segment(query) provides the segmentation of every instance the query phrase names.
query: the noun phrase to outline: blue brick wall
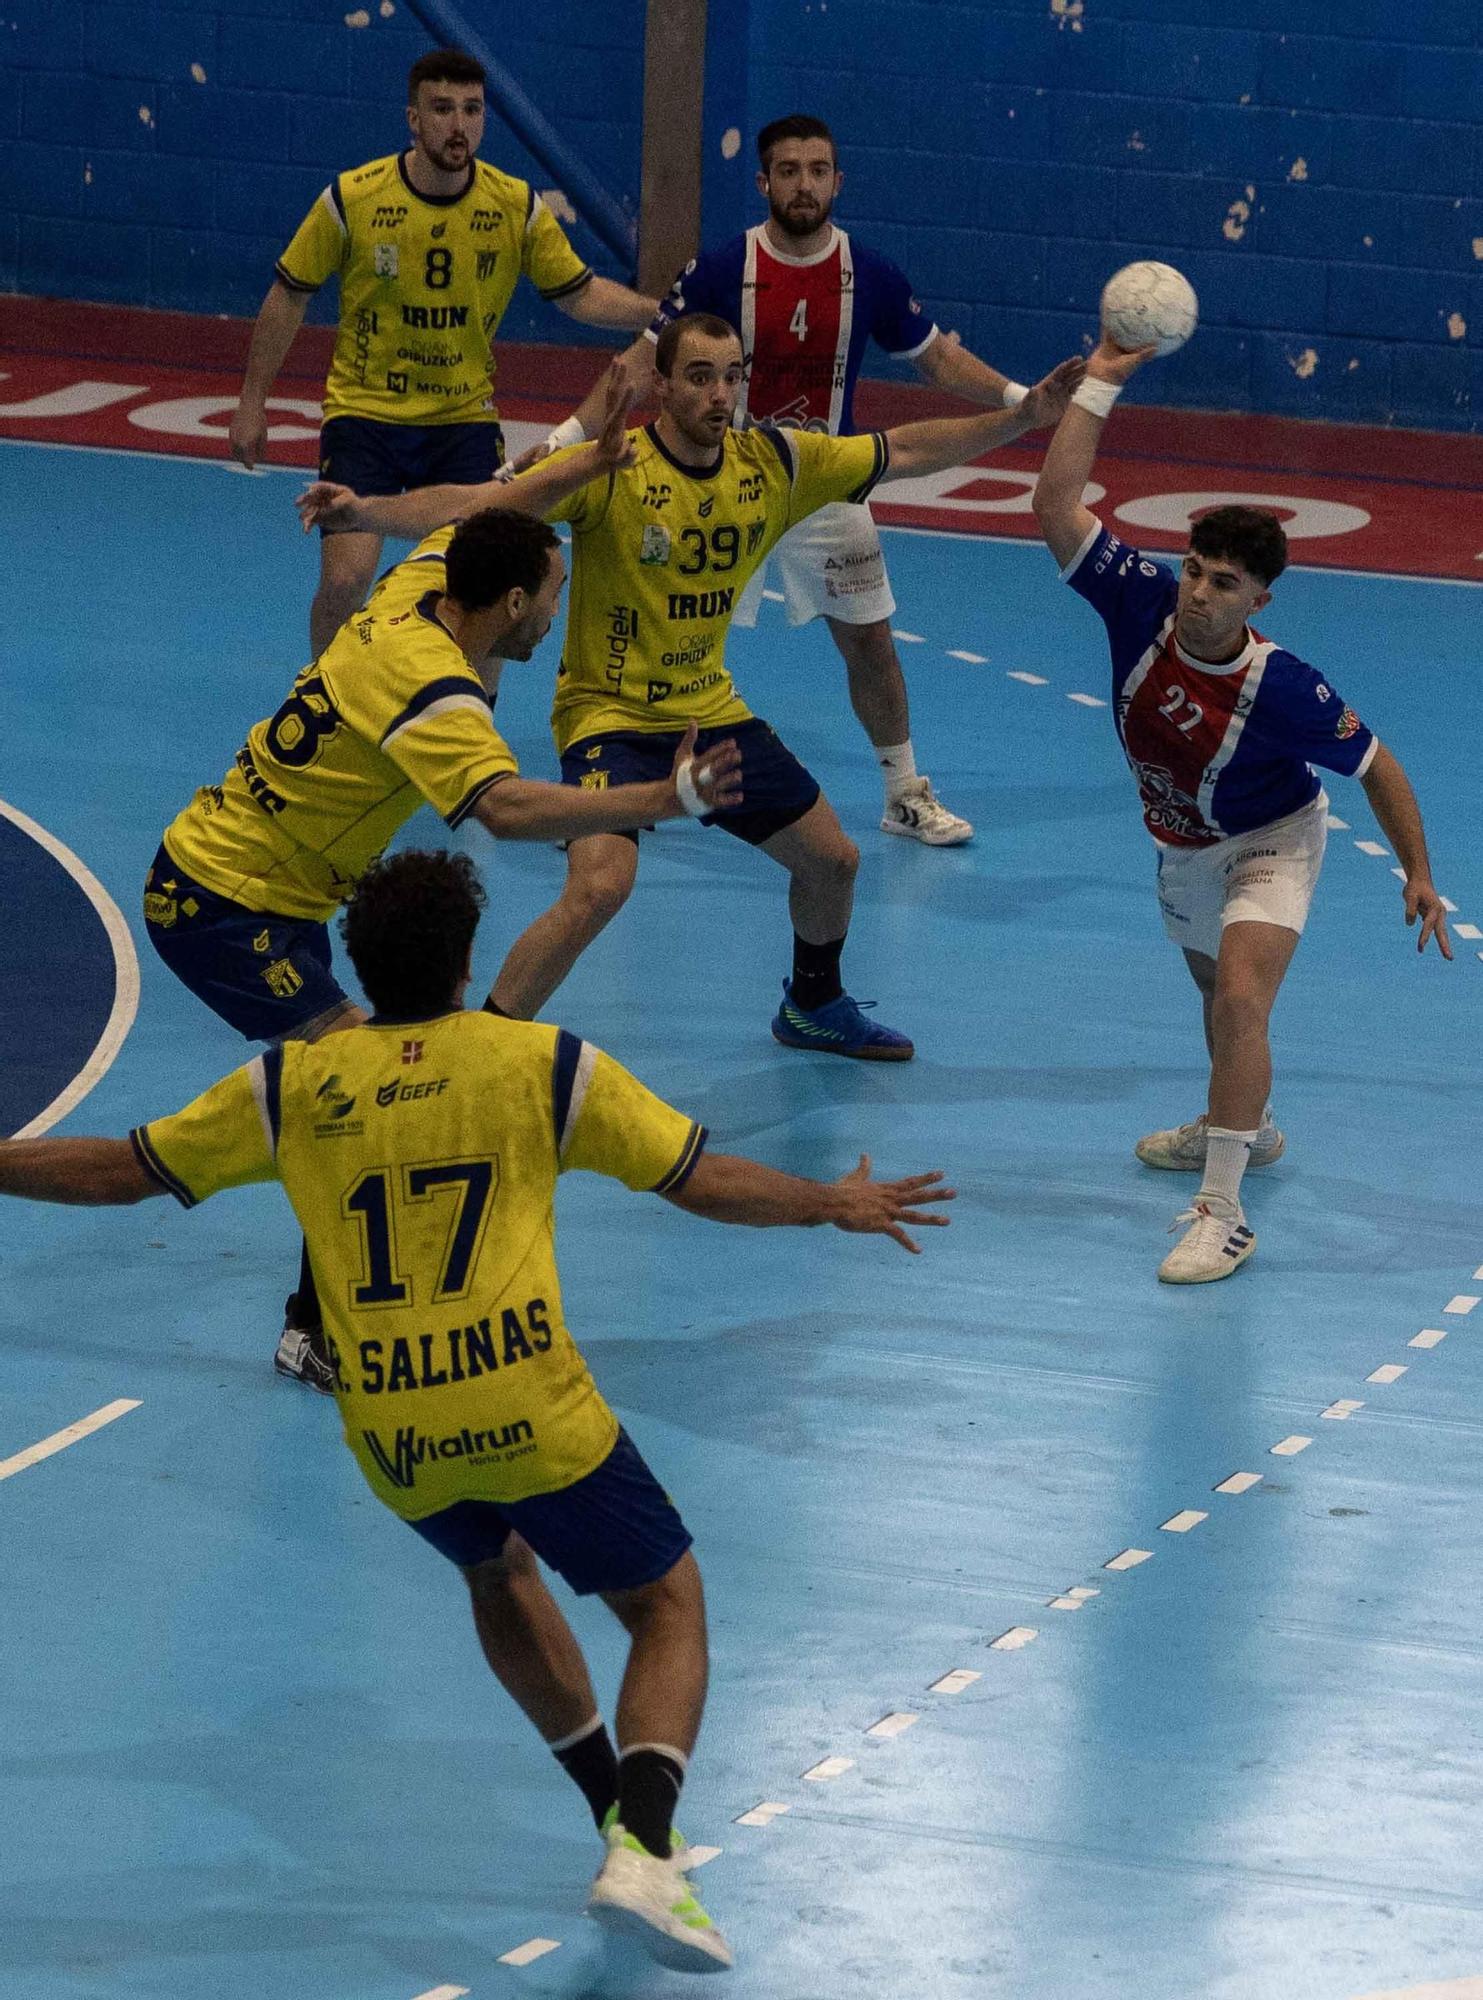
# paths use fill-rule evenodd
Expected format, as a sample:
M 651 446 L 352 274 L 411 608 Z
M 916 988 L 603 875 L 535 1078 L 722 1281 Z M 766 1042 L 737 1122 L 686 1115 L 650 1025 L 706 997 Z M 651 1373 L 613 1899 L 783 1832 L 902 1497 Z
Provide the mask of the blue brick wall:
M 397 0 L 25 0 L 0 0 L 0 288 L 215 313 L 254 315 L 271 278 L 273 261 L 332 175 L 404 144 L 406 69 L 435 42 Z M 602 183 L 635 213 L 640 174 L 643 0 L 543 0 L 537 9 L 507 0 L 470 0 L 467 16 Z M 593 337 L 521 286 L 504 325 L 510 338 L 561 340 Z M 554 179 L 491 114 L 484 156 L 544 190 Z M 629 276 L 581 223 L 567 227 L 580 252 L 602 272 Z M 310 306 L 311 319 L 333 318 L 332 285 Z
M 1106 276 L 1123 262 L 1151 255 L 1180 265 L 1201 294 L 1202 332 L 1188 349 L 1141 376 L 1134 390 L 1146 400 L 1449 428 L 1483 429 L 1483 6 L 1464 0 L 1244 0 L 1241 10 L 1218 10 L 1199 0 L 751 0 L 748 110 L 752 128 L 789 110 L 814 110 L 837 130 L 846 177 L 840 217 L 903 264 L 926 303 L 983 355 L 1026 380 L 1082 339 Z

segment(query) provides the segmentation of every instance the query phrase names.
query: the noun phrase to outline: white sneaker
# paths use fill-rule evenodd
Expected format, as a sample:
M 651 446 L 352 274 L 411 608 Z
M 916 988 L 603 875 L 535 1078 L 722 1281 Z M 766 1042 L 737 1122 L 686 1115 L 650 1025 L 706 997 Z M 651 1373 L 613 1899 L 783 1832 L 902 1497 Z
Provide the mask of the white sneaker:
M 882 830 L 915 839 L 929 845 L 946 846 L 962 844 L 973 838 L 974 829 L 971 823 L 948 810 L 935 796 L 929 778 L 920 775 L 905 782 L 889 797 L 881 824 Z
M 730 1948 L 701 1905 L 677 1857 L 665 1860 L 651 1854 L 636 1837 L 615 1821 L 606 1831 L 607 1855 L 592 1887 L 587 1912 L 608 1930 L 635 1940 L 658 1962 L 670 1968 L 693 1973 L 712 1973 L 729 1969 L 733 1962 Z
M 1146 1135 L 1135 1144 L 1135 1155 L 1144 1164 L 1166 1170 L 1203 1172 L 1206 1156 L 1207 1114 L 1201 1114 L 1195 1121 Z M 1285 1152 L 1285 1137 L 1275 1125 L 1267 1124 L 1259 1130 L 1247 1162 L 1248 1169 L 1259 1169 L 1274 1164 Z
M 1170 1231 L 1187 1224 L 1183 1235 L 1158 1268 L 1159 1281 L 1174 1284 L 1210 1283 L 1227 1277 L 1253 1253 L 1257 1240 L 1238 1206 L 1234 1217 L 1219 1216 L 1200 1200 L 1176 1217 Z

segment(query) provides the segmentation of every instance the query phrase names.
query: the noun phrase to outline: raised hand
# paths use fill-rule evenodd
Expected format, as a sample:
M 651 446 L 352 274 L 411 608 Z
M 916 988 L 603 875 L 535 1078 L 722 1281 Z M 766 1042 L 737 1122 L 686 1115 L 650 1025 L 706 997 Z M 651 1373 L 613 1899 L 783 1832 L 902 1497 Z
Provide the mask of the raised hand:
M 1140 366 L 1158 354 L 1153 343 L 1130 351 L 1117 346 L 1104 331 L 1088 360 L 1087 371 L 1093 378 L 1121 385 L 1127 382 Z
M 1082 356 L 1068 358 L 1059 364 L 1029 391 L 1020 407 L 1019 414 L 1029 428 L 1035 429 L 1056 426 L 1064 414 L 1072 395 L 1086 376 L 1088 364 Z
M 834 1184 L 841 1210 L 830 1218 L 836 1227 L 852 1233 L 878 1233 L 888 1235 L 906 1250 L 918 1255 L 921 1247 L 906 1234 L 903 1224 L 916 1227 L 948 1225 L 949 1217 L 925 1211 L 922 1205 L 955 1200 L 956 1190 L 942 1185 L 945 1176 L 939 1171 L 916 1174 L 892 1181 L 872 1181 L 870 1156 L 861 1154 L 858 1165 Z

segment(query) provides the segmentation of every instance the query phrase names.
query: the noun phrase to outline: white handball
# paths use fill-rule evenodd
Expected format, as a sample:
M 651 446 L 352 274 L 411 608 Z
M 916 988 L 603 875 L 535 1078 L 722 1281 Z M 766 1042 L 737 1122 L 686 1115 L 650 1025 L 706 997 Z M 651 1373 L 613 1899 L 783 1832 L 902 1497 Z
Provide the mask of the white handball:
M 1110 278 L 1101 295 L 1102 328 L 1118 347 L 1129 350 L 1152 344 L 1160 357 L 1180 349 L 1195 330 L 1198 318 L 1198 299 L 1188 280 L 1175 268 L 1157 261 L 1140 261 L 1121 268 Z

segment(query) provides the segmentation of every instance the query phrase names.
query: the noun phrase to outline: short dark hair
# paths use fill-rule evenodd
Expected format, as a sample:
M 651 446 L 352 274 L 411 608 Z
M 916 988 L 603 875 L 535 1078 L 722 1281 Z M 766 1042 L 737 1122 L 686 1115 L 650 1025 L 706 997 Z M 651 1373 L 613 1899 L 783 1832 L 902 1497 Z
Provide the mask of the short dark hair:
M 1276 515 L 1267 509 L 1231 503 L 1213 509 L 1193 524 L 1189 545 L 1198 555 L 1235 562 L 1267 587 L 1279 577 L 1288 563 L 1288 540 Z
M 512 508 L 488 508 L 467 518 L 457 528 L 446 552 L 446 593 L 467 610 L 487 609 L 516 587 L 534 595 L 546 580 L 552 550 L 558 546 L 558 537 L 546 522 Z
M 659 335 L 655 346 L 654 365 L 657 373 L 667 378 L 671 374 L 679 344 L 687 332 L 695 332 L 708 338 L 740 340 L 736 329 L 722 317 L 713 314 L 698 312 L 684 315 L 667 323 Z
M 487 899 L 470 858 L 460 852 L 410 850 L 374 860 L 361 877 L 340 922 L 340 932 L 360 982 L 377 1015 L 404 1020 L 426 1019 L 453 1010 L 457 988 L 466 975 L 471 944 Z
M 440 48 L 421 56 L 411 67 L 408 78 L 408 103 L 415 103 L 419 86 L 423 82 L 447 82 L 485 85 L 487 80 L 485 68 L 477 59 L 457 48 Z
M 837 162 L 837 145 L 832 131 L 820 118 L 804 114 L 792 114 L 769 122 L 759 132 L 757 138 L 758 157 L 764 174 L 769 170 L 771 150 L 780 142 L 791 139 L 822 139 L 827 141 Z

